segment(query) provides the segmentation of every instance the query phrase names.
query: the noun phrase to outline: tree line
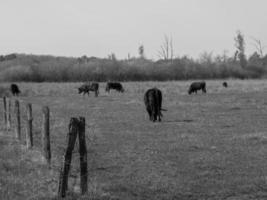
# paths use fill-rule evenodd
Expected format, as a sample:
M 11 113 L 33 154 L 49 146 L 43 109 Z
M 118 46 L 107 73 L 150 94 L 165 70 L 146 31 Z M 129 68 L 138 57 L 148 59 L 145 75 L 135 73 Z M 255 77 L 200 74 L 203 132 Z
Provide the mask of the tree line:
M 236 50 L 234 54 L 229 56 L 226 51 L 221 55 L 216 55 L 206 52 L 202 53 L 198 59 L 194 59 L 187 56 L 175 57 L 172 38 L 165 36 L 162 44 L 158 52 L 158 60 L 154 61 L 146 58 L 144 45 L 140 45 L 138 49 L 139 57 L 133 57 L 129 56 L 125 59 L 118 60 L 113 52 L 106 58 L 89 57 L 85 55 L 78 58 L 70 57 L 40 56 L 36 55 L 14 54 L 0 56 L 0 81 L 26 81 L 41 82 L 48 81 L 52 82 L 81 81 L 156 81 L 201 79 L 214 79 L 237 78 L 243 79 L 252 78 L 262 78 L 266 77 L 267 67 L 267 56 L 264 52 L 264 46 L 260 41 L 252 37 L 256 51 L 251 55 L 247 56 L 245 50 L 245 42 L 244 35 L 238 30 L 234 39 Z

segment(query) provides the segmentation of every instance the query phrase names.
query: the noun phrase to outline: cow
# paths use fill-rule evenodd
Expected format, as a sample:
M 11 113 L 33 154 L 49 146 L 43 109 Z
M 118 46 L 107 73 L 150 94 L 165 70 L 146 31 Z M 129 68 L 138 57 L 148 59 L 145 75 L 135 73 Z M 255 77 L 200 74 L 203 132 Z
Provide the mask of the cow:
M 227 82 L 223 82 L 222 86 L 223 84 L 223 87 L 227 88 L 228 86 Z
M 13 96 L 18 96 L 19 94 L 20 93 L 21 93 L 17 84 L 11 84 L 10 86 L 10 90 Z
M 124 89 L 121 83 L 117 82 L 107 82 L 105 91 L 108 92 L 112 89 L 117 90 L 115 91 L 122 92 L 123 94 L 124 90 Z
M 189 89 L 188 92 L 189 95 L 194 92 L 197 93 L 198 90 L 202 90 L 202 93 L 206 93 L 206 84 L 203 80 L 202 82 L 194 82 L 191 84 Z
M 145 92 L 144 99 L 145 106 L 148 113 L 149 117 L 151 121 L 155 122 L 156 120 L 161 121 L 161 117 L 163 117 L 161 111 L 167 111 L 164 109 L 162 109 L 162 92 L 157 88 L 151 88 Z
M 99 93 L 99 84 L 95 82 L 91 83 L 86 83 L 81 86 L 78 88 L 78 92 L 79 94 L 83 93 L 84 96 L 87 92 L 88 96 L 89 96 L 89 91 L 91 91 L 95 92 L 95 97 L 97 97 Z

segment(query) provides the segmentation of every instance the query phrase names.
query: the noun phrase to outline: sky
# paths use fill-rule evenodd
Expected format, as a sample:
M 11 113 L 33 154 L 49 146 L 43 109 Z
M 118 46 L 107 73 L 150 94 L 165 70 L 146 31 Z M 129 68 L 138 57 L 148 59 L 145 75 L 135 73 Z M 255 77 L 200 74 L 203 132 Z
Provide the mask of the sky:
M 230 56 L 235 52 L 234 40 L 237 30 L 241 31 L 245 37 L 247 54 L 251 54 L 255 50 L 252 37 L 260 40 L 262 44 L 267 45 L 267 19 L 266 14 L 267 0 L 44 0 L 0 0 L 0 54 L 16 53 L 37 54 L 78 57 L 83 55 L 101 57 L 106 57 L 113 52 L 117 58 L 124 59 L 129 55 L 138 57 L 138 47 L 143 44 L 146 57 L 150 59 L 158 59 L 158 52 L 164 40 L 164 34 L 173 40 L 174 56 L 186 56 L 197 58 L 204 52 L 211 52 L 215 55 L 225 52 Z M 267 46 L 264 52 L 267 53 Z

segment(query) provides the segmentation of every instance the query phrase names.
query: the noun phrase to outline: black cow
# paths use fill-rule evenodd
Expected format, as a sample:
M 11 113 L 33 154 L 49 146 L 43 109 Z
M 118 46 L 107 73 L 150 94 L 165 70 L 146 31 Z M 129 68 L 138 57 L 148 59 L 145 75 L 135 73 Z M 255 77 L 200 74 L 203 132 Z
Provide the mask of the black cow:
M 20 92 L 19 88 L 17 84 L 11 84 L 10 89 L 11 92 L 13 96 L 18 96 Z
M 203 82 L 193 82 L 190 86 L 189 91 L 188 89 L 188 94 L 190 94 L 194 92 L 197 93 L 198 90 L 202 90 L 203 93 L 206 93 L 206 84 L 203 80 Z
M 84 93 L 82 94 L 85 95 L 87 93 L 89 97 L 89 91 L 91 91 L 95 92 L 95 97 L 97 97 L 99 93 L 99 84 L 95 82 L 91 83 L 89 83 L 83 84 L 80 88 L 79 86 L 78 91 L 79 95 L 80 93 Z
M 223 82 L 222 86 L 223 84 L 223 87 L 227 88 L 228 86 L 227 82 Z
M 158 121 L 161 121 L 161 117 L 163 116 L 161 112 L 162 111 L 167 111 L 163 109 L 162 108 L 162 94 L 160 90 L 156 88 L 152 88 L 152 89 L 147 90 L 144 96 L 144 102 L 151 121 L 155 122 L 158 118 Z
M 106 88 L 106 92 L 108 92 L 112 89 L 116 90 L 120 92 L 124 92 L 124 89 L 121 83 L 117 82 L 107 82 Z

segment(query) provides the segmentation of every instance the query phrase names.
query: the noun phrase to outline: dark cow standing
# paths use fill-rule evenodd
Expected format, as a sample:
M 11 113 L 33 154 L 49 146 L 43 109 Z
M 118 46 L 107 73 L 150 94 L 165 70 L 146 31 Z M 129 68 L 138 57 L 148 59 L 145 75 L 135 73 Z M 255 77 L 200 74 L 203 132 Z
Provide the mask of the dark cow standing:
M 78 91 L 79 95 L 80 93 L 84 93 L 82 94 L 85 95 L 87 93 L 89 97 L 89 91 L 91 91 L 95 92 L 95 97 L 97 97 L 99 93 L 99 84 L 94 82 L 93 83 L 89 83 L 83 84 L 80 88 L 79 86 Z
M 108 92 L 112 89 L 113 89 L 120 92 L 124 92 L 124 89 L 121 83 L 117 82 L 108 82 L 106 86 L 106 92 Z
M 151 121 L 155 122 L 156 120 L 161 121 L 162 114 L 161 111 L 163 110 L 162 107 L 162 94 L 160 90 L 156 88 L 152 88 L 152 89 L 147 90 L 144 96 L 144 102 Z
M 227 82 L 223 82 L 222 86 L 223 84 L 223 87 L 227 88 L 228 86 Z
M 206 84 L 203 80 L 203 82 L 193 82 L 190 86 L 189 91 L 188 89 L 188 94 L 190 94 L 194 92 L 197 93 L 198 90 L 202 90 L 203 93 L 206 93 Z
M 11 84 L 10 89 L 13 96 L 18 96 L 20 92 L 19 87 L 15 84 Z

